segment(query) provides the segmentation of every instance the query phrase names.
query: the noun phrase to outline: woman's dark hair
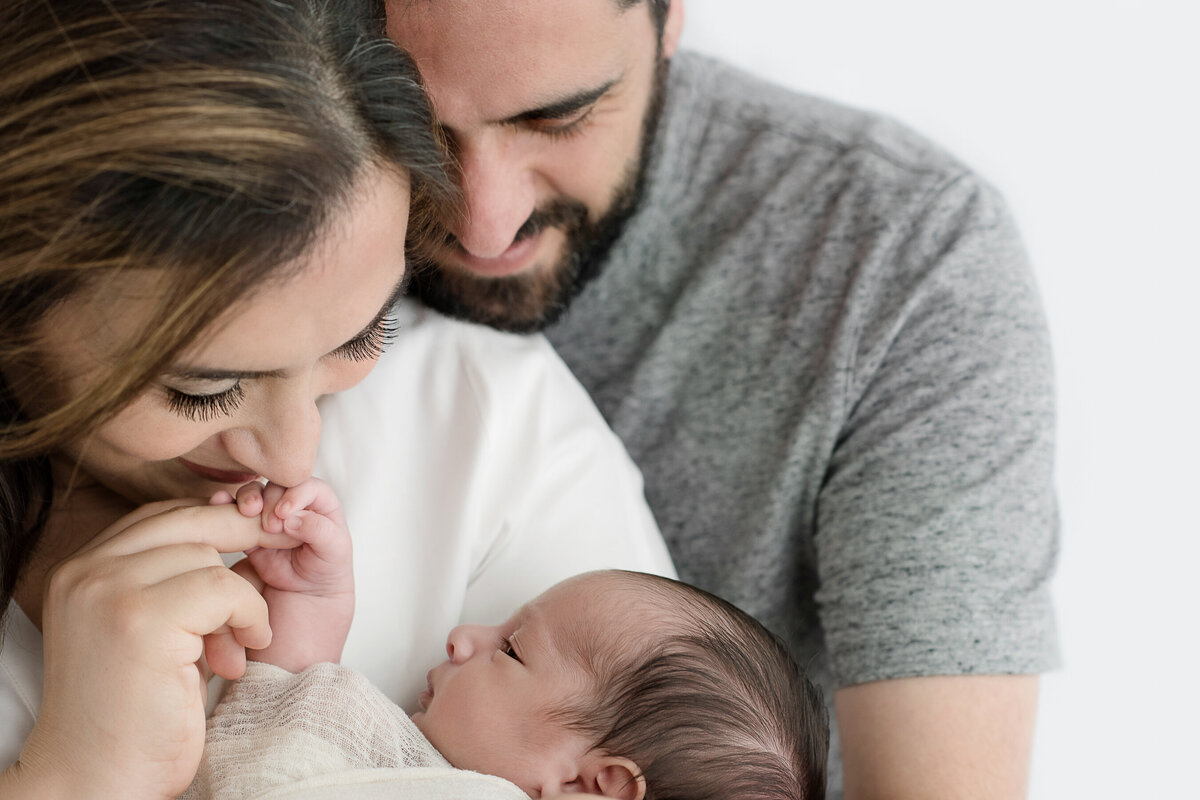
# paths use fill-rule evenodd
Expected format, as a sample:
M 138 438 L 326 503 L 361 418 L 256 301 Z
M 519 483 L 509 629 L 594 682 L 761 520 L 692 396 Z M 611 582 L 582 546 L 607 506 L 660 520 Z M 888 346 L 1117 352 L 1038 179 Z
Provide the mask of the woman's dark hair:
M 780 639 L 734 605 L 688 584 L 642 573 L 614 572 L 614 603 L 633 622 L 621 630 L 619 641 L 604 641 L 593 629 L 568 636 L 569 646 L 597 686 L 591 697 L 550 714 L 553 720 L 585 735 L 596 751 L 633 760 L 646 782 L 645 800 L 815 800 L 825 797 L 829 737 L 828 714 L 821 693 L 794 660 Z M 638 642 L 637 617 L 657 621 L 654 634 Z M 638 589 L 637 599 L 624 605 L 618 595 L 622 583 Z
M 369 170 L 388 170 L 409 184 L 412 196 L 411 236 L 419 236 L 455 192 L 445 173 L 446 156 L 414 64 L 383 35 L 383 3 L 331 0 L 7 0 L 0 5 L 0 614 L 4 614 L 19 577 L 37 545 L 51 495 L 48 455 L 109 419 L 228 309 L 267 282 L 288 278 L 288 266 L 318 241 Z M 59 303 L 90 299 L 90 289 L 128 272 L 149 270 L 170 276 L 151 322 L 124 344 L 107 371 L 78 396 L 56 397 L 47 409 L 49 370 L 39 359 L 39 324 Z

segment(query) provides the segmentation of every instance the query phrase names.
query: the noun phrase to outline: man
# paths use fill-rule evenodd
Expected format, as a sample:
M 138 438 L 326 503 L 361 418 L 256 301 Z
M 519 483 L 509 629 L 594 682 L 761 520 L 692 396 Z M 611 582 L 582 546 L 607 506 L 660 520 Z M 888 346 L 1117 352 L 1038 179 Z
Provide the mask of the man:
M 463 203 L 415 291 L 439 310 L 513 331 L 543 330 L 589 391 L 646 475 L 646 490 L 683 578 L 723 596 L 765 621 L 824 682 L 835 712 L 829 797 L 856 798 L 1022 797 L 1026 790 L 1039 673 L 1055 665 L 1056 642 L 1048 589 L 1057 548 L 1057 513 L 1051 482 L 1053 406 L 1045 325 L 1019 239 L 996 193 L 947 154 L 890 121 L 770 87 L 717 62 L 677 52 L 684 0 L 395 0 L 388 4 L 388 31 L 416 59 L 460 165 Z

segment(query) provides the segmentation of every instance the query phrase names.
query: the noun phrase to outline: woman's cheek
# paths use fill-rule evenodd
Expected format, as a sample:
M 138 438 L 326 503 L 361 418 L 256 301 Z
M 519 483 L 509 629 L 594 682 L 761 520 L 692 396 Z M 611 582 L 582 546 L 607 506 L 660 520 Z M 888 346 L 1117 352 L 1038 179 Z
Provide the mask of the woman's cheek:
M 346 360 L 340 361 L 328 368 L 328 378 L 325 383 L 322 394 L 335 394 L 350 389 L 365 379 L 378 363 L 379 358 L 368 360 L 356 361 Z
M 211 420 L 204 422 L 189 420 L 167 409 L 164 404 L 144 395 L 98 429 L 94 436 L 112 449 L 143 461 L 163 461 L 173 459 L 191 452 L 228 425 L 228 420 Z

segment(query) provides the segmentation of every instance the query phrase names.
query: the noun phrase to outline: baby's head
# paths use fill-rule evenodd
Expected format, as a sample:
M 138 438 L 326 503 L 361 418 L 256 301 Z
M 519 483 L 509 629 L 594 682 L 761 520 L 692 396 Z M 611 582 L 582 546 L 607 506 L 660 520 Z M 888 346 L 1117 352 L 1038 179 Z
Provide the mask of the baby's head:
M 752 618 L 722 600 L 685 584 L 640 573 L 606 571 L 585 574 L 555 585 L 499 626 L 459 626 L 447 637 L 448 660 L 432 670 L 414 722 L 454 766 L 505 777 L 534 797 L 580 792 L 639 800 L 664 796 L 694 798 L 824 798 L 829 720 L 820 694 L 777 639 Z

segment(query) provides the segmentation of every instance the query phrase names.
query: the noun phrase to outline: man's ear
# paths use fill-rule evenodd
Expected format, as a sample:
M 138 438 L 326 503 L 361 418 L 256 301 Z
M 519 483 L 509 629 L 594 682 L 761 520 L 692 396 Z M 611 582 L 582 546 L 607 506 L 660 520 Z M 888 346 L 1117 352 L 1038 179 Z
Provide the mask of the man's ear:
M 661 41 L 662 58 L 671 58 L 677 50 L 684 23 L 684 0 L 670 0 L 664 24 Z
M 611 798 L 615 800 L 643 800 L 646 792 L 646 782 L 636 764 L 629 759 L 610 756 L 598 756 L 589 759 L 581 769 L 577 778 L 569 784 L 563 786 L 563 792 L 572 794 L 585 793 L 591 796 Z

